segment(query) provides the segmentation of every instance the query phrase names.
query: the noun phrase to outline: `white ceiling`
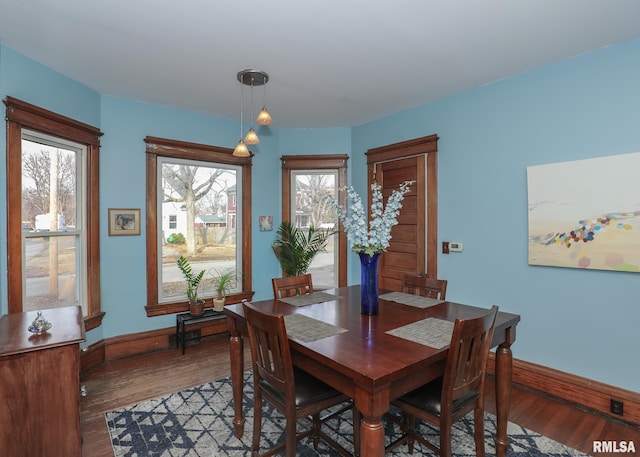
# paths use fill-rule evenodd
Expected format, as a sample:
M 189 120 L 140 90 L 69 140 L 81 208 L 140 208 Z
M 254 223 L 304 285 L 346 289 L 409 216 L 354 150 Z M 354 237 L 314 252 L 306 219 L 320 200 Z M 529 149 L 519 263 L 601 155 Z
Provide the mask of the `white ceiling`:
M 264 70 L 271 76 L 266 88 L 269 109 L 278 128 L 349 127 L 602 47 L 640 36 L 640 0 L 325 0 L 312 2 L 303 0 L 172 0 L 0 0 L 0 43 L 7 46 L 103 94 L 188 109 L 233 119 L 239 119 L 240 86 L 235 73 L 248 67 Z M 256 106 L 262 103 L 262 89 L 255 91 Z

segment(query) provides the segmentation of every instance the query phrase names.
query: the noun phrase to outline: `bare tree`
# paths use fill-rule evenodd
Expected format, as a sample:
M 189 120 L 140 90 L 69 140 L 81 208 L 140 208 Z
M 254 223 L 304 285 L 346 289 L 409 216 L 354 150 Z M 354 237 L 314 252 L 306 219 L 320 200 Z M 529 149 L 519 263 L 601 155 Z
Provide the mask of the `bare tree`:
M 195 228 L 196 206 L 197 202 L 206 196 L 210 191 L 217 178 L 225 172 L 225 170 L 210 168 L 205 169 L 209 171 L 208 178 L 202 180 L 202 176 L 206 173 L 197 173 L 201 167 L 175 164 L 164 164 L 162 168 L 163 188 L 163 202 L 183 203 L 185 208 L 186 214 L 187 232 L 186 236 L 187 246 L 187 255 L 194 255 L 196 252 L 196 235 Z
M 296 207 L 309 215 L 311 225 L 317 228 L 328 219 L 331 209 L 331 205 L 328 197 L 333 189 L 333 184 L 329 181 L 330 175 L 324 174 L 312 174 L 308 175 L 304 175 L 304 180 L 298 180 L 297 183 Z
M 66 225 L 76 225 L 76 164 L 75 153 L 58 149 L 54 151 L 41 150 L 35 153 L 27 153 L 23 155 L 22 168 L 22 174 L 26 178 L 23 193 L 22 220 L 28 221 L 33 225 L 36 215 L 50 213 L 51 191 L 51 179 L 52 155 L 55 154 L 58 162 L 57 172 L 53 181 L 58 181 L 53 190 L 56 199 L 57 211 L 64 216 Z

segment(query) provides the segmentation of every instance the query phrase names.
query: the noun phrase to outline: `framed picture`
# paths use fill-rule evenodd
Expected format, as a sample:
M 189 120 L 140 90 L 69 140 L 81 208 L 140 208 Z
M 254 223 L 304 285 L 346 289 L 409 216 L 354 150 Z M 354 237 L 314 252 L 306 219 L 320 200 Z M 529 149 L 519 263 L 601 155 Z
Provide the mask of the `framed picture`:
M 273 229 L 273 216 L 259 216 L 259 230 L 262 231 L 272 231 Z
M 109 226 L 109 236 L 117 236 L 140 235 L 140 209 L 126 208 L 109 208 L 108 212 Z

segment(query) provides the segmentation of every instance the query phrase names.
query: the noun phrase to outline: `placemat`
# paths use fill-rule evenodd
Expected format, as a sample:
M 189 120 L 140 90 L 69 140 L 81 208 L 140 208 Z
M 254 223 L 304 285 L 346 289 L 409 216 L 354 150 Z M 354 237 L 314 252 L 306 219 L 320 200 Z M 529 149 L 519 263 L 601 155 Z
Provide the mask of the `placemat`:
M 306 342 L 310 342 L 340 334 L 349 330 L 335 326 L 301 314 L 284 315 L 287 332 L 290 337 Z
M 279 300 L 292 305 L 297 306 L 304 306 L 330 301 L 339 297 L 328 293 L 322 292 L 312 292 L 314 293 L 281 298 Z
M 379 296 L 380 299 L 397 302 L 403 304 L 412 306 L 420 308 L 425 308 L 439 304 L 445 301 L 422 296 L 399 292 L 389 292 L 391 293 L 386 293 Z
M 452 333 L 453 333 L 454 323 L 450 321 L 434 318 L 427 318 L 386 332 L 387 334 L 395 336 L 414 342 L 438 349 L 443 348 L 450 344 Z

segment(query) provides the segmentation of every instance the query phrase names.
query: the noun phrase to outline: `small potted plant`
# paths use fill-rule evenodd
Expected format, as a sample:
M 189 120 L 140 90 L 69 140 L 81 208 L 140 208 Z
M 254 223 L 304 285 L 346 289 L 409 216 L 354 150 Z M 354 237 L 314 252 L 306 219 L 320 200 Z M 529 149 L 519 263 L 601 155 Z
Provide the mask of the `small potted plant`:
M 212 272 L 215 290 L 217 293 L 213 300 L 213 309 L 216 311 L 223 311 L 227 293 L 235 287 L 238 276 L 234 270 L 229 269 L 229 270 L 220 271 L 214 270 Z
M 194 272 L 188 261 L 183 255 L 177 261 L 178 267 L 182 273 L 187 284 L 187 288 L 186 293 L 189 301 L 190 313 L 195 316 L 201 316 L 204 312 L 204 300 L 198 300 L 198 288 L 206 270 L 202 270 L 198 273 Z

